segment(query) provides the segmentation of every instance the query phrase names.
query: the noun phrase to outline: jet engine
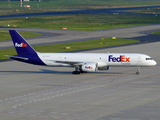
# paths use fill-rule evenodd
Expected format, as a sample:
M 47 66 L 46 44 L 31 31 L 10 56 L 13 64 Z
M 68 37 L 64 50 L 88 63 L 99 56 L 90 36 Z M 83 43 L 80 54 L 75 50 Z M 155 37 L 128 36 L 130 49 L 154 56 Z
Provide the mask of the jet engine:
M 98 67 L 97 69 L 97 63 L 88 63 L 83 65 L 82 64 L 81 70 L 87 72 L 93 72 L 97 71 Z

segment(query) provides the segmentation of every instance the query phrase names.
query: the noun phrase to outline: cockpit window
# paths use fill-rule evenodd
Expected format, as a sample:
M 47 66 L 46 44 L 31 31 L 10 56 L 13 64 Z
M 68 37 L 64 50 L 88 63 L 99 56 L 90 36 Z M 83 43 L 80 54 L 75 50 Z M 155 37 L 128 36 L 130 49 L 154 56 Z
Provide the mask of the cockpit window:
M 154 60 L 151 58 L 146 58 L 146 60 Z

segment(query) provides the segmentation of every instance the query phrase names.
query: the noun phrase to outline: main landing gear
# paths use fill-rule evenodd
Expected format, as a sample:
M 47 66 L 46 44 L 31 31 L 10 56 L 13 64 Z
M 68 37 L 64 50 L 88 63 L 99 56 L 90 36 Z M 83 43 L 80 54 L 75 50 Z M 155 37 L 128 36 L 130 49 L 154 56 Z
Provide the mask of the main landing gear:
M 139 75 L 140 71 L 140 68 L 142 67 L 138 67 L 137 70 L 136 75 Z
M 79 66 L 75 67 L 75 71 L 72 72 L 72 74 L 80 74 L 79 67 L 77 67 Z
M 79 67 L 75 67 L 75 71 L 72 72 L 72 74 L 77 74 L 84 73 L 88 73 L 84 71 L 82 71 Z

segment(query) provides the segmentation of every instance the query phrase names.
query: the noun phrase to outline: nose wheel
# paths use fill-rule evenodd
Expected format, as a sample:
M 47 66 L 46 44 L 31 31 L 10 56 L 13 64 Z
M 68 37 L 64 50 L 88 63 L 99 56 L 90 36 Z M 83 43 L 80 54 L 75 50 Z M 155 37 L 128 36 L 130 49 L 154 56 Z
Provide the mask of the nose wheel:
M 136 75 L 139 75 L 140 71 L 140 68 L 142 67 L 138 67 L 137 70 Z

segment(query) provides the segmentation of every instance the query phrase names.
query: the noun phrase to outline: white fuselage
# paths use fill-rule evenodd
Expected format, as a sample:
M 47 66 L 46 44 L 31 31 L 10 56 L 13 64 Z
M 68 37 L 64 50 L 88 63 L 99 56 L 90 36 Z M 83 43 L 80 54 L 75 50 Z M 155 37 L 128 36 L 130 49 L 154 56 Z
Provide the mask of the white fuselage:
M 73 61 L 74 65 L 72 66 L 76 66 L 75 62 L 77 62 L 77 65 L 81 65 L 81 63 L 97 63 L 97 67 L 112 66 L 136 66 L 134 67 L 140 66 L 144 67 L 145 66 L 152 66 L 156 65 L 156 62 L 153 60 L 152 60 L 150 56 L 144 54 L 134 53 L 37 53 L 40 59 L 48 66 L 66 66 L 70 67 L 73 65 L 71 64 Z

